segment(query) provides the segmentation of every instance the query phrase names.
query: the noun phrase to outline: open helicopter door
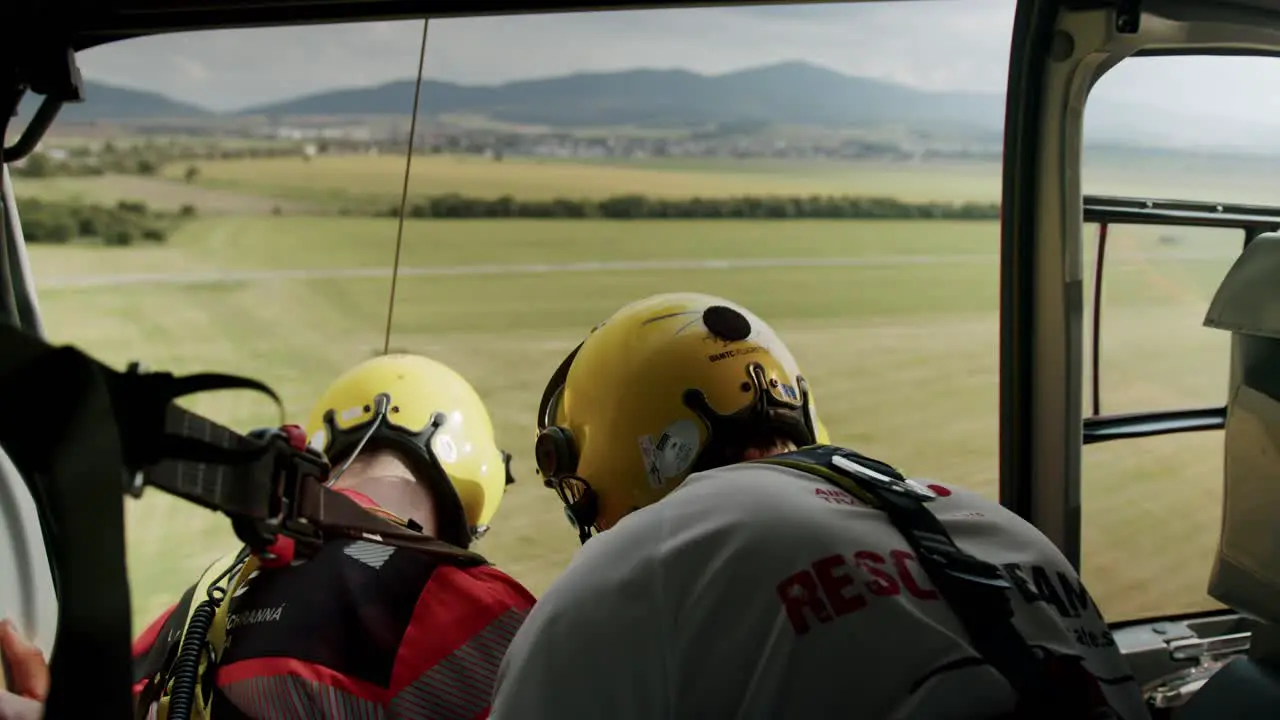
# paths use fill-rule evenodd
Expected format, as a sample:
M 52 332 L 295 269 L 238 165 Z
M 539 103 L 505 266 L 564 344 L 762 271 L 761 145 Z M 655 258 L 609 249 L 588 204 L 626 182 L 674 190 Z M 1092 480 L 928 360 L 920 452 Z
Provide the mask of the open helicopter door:
M 1244 720 L 1275 717 L 1280 702 L 1280 537 L 1276 529 L 1280 513 L 1280 283 L 1280 235 L 1270 234 L 1256 237 L 1237 260 L 1219 288 L 1206 316 L 1204 326 L 1232 332 L 1232 359 L 1225 439 L 1224 496 L 1221 536 L 1209 584 L 1209 594 L 1221 602 L 1260 621 L 1254 629 L 1248 656 L 1234 658 L 1219 669 L 1187 703 L 1179 717 L 1194 720 L 1228 717 Z

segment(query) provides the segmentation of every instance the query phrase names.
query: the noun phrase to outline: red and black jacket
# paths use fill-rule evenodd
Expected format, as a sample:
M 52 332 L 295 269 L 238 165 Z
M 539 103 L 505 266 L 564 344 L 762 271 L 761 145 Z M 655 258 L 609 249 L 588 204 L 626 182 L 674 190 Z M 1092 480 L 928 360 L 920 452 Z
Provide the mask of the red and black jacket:
M 211 716 L 217 720 L 305 718 L 360 718 L 469 720 L 488 716 L 496 671 L 507 647 L 535 600 L 516 580 L 490 565 L 464 568 L 445 565 L 424 554 L 363 541 L 330 541 L 308 562 L 257 572 L 228 600 L 227 641 L 213 681 Z M 180 601 L 154 621 L 136 640 L 133 651 L 136 700 L 177 649 L 193 592 L 190 588 Z

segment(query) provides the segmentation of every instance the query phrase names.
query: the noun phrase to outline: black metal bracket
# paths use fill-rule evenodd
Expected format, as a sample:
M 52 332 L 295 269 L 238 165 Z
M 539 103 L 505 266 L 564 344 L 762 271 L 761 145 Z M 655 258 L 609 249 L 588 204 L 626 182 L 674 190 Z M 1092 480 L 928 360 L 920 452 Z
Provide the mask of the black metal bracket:
M 27 90 L 43 96 L 41 104 L 19 138 L 10 146 L 4 147 L 0 159 L 7 162 L 23 159 L 33 151 L 52 125 L 63 105 L 68 102 L 81 102 L 85 99 L 83 82 L 73 49 L 66 44 L 47 46 L 42 50 L 32 50 L 19 66 L 19 70 L 11 80 L 11 86 L 5 89 L 10 96 L 9 118 L 16 112 L 19 102 Z
M 1086 195 L 1083 199 L 1083 219 L 1085 223 L 1104 223 L 1209 227 L 1260 232 L 1280 232 L 1280 207 L 1219 202 L 1140 198 L 1119 196 Z
M 1119 414 L 1089 417 L 1083 420 L 1083 444 L 1087 445 L 1124 439 L 1131 439 L 1163 435 L 1224 429 L 1226 422 L 1226 406 L 1191 409 Z
M 1115 18 L 1115 31 L 1122 34 L 1136 34 L 1140 27 L 1142 9 L 1140 0 L 1119 0 L 1116 5 Z

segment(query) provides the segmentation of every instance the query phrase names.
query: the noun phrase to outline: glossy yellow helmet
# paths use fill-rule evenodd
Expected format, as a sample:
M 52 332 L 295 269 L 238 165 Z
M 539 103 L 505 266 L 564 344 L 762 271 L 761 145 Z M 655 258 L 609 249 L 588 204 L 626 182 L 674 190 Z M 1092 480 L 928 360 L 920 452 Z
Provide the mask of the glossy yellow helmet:
M 628 513 L 658 501 L 692 473 L 738 462 L 746 450 L 783 437 L 801 446 L 815 443 L 819 425 L 813 411 L 809 389 L 790 351 L 764 321 L 738 304 L 702 293 L 659 294 L 627 305 L 595 329 L 561 364 L 546 387 L 539 410 L 535 456 L 545 484 L 559 492 L 569 518 L 584 543 L 593 531 L 605 531 Z
M 438 537 L 463 548 L 485 533 L 511 478 L 510 455 L 497 448 L 491 420 L 485 405 L 471 385 L 451 368 L 431 359 L 413 354 L 391 354 L 370 359 L 346 371 L 327 389 L 310 414 L 306 429 L 311 445 L 324 453 L 336 468 L 361 450 L 395 449 L 407 459 L 416 478 L 428 486 L 437 509 Z
M 816 410 L 814 411 L 815 433 L 815 443 L 823 445 L 831 444 L 829 432 L 825 425 L 816 415 Z

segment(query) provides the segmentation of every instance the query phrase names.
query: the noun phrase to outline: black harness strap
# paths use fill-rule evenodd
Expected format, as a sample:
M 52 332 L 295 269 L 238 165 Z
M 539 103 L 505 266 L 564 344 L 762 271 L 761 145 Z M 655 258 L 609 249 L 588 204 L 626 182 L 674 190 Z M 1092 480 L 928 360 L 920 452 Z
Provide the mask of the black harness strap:
M 798 451 L 752 462 L 786 466 L 813 474 L 837 486 L 882 511 L 915 552 L 919 564 L 961 622 L 977 652 L 1010 683 L 1030 718 L 1066 719 L 1088 718 L 1093 711 L 1082 694 L 1049 679 L 1042 657 L 1015 626 L 1010 585 L 997 565 L 975 557 L 957 546 L 947 530 L 925 504 L 937 495 L 908 479 L 890 465 L 836 446 L 809 446 Z
M 168 374 L 119 373 L 71 347 L 56 348 L 16 328 L 0 325 L 0 393 L 8 411 L 0 415 L 0 442 L 25 480 L 38 509 L 59 597 L 58 623 L 51 663 L 51 692 L 44 708 L 46 720 L 81 717 L 85 697 L 92 698 L 97 717 L 124 718 L 132 716 L 129 590 L 125 564 L 123 494 L 138 495 L 147 483 L 230 517 L 238 535 L 254 550 L 264 550 L 281 535 L 311 544 L 332 537 L 361 538 L 435 555 L 446 563 L 463 566 L 488 564 L 484 557 L 399 526 L 365 511 L 345 496 L 324 486 L 330 466 L 314 452 L 293 448 L 284 436 L 258 441 L 240 435 L 173 404 L 182 395 L 214 389 L 245 388 L 276 395 L 255 380 L 206 374 L 181 379 Z
M 122 456 L 112 423 L 111 397 L 98 366 L 73 349 L 53 349 L 13 328 L 0 328 L 5 353 L 0 358 L 0 393 L 7 411 L 0 415 L 0 440 L 27 484 L 39 510 L 48 555 L 56 574 L 58 598 L 57 627 L 50 666 L 51 688 L 43 713 L 46 720 L 60 720 L 83 717 L 85 699 L 91 698 L 95 716 L 119 720 L 130 716 L 130 602 L 125 563 L 123 496 L 120 488 Z
M 479 565 L 488 563 L 483 557 L 392 522 L 367 511 L 345 495 L 323 485 L 330 467 L 320 456 L 292 448 L 283 437 L 270 437 L 264 441 L 250 440 L 211 421 L 170 404 L 168 411 L 171 422 L 163 443 L 177 460 L 163 460 L 144 471 L 142 484 L 154 486 L 212 510 L 223 512 L 237 520 L 237 535 L 257 551 L 270 544 L 281 533 L 312 547 L 329 538 L 364 539 L 428 553 L 454 565 Z
M 142 486 L 152 485 L 207 508 L 231 515 L 239 537 L 255 550 L 261 550 L 282 533 L 313 548 L 327 538 L 365 539 L 427 553 L 453 565 L 473 566 L 487 564 L 486 558 L 367 512 L 348 497 L 325 486 L 330 467 L 324 458 L 312 450 L 292 448 L 284 435 L 270 435 L 263 439 L 248 438 L 172 403 L 173 399 L 186 394 L 224 389 L 252 389 L 268 395 L 280 406 L 282 401 L 269 387 L 249 379 L 213 373 L 179 377 L 164 373 L 142 374 L 133 371 L 113 374 L 114 392 L 131 401 L 120 423 L 131 467 L 146 467 L 133 491 L 140 492 Z
M 396 524 L 387 519 L 366 511 L 357 503 L 347 496 L 318 483 L 308 483 L 299 488 L 296 501 L 297 515 L 327 537 L 341 537 L 372 540 L 384 544 L 427 553 L 449 564 L 460 566 L 475 566 L 487 564 L 487 560 L 479 554 Z

